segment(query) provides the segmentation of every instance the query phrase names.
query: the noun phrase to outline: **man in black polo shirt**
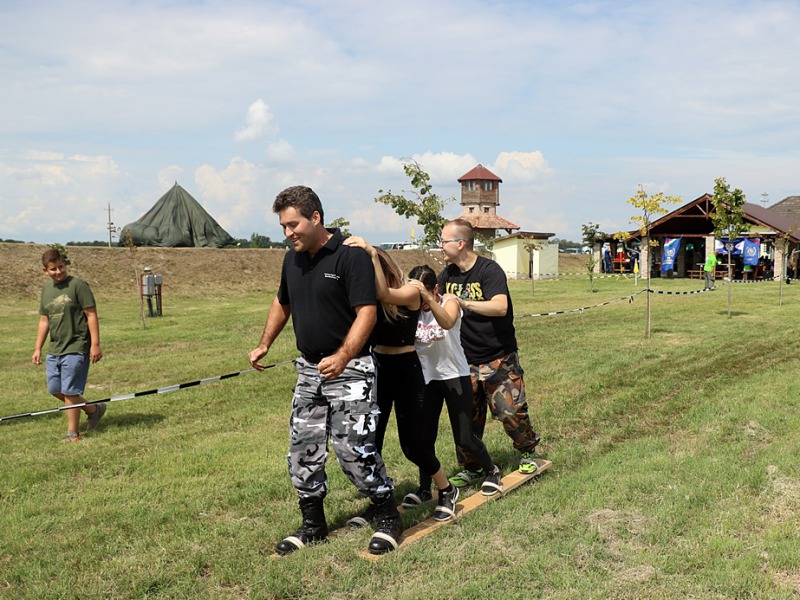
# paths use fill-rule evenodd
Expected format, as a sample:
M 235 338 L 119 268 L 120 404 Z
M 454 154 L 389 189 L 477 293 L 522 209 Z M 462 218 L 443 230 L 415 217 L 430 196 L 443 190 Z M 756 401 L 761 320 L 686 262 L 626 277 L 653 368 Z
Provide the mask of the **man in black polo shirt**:
M 474 233 L 471 223 L 461 218 L 447 223 L 443 229 L 440 243 L 447 266 L 438 276 L 439 289 L 444 293 L 455 295 L 464 312 L 461 329 L 461 341 L 469 365 L 474 395 L 473 404 L 473 431 L 479 438 L 483 437 L 488 406 L 494 419 L 501 421 L 514 446 L 521 453 L 519 471 L 528 475 L 538 469 L 533 455 L 540 438 L 533 429 L 529 418 L 522 369 L 519 360 L 514 324 L 513 308 L 505 273 L 496 262 L 477 255 L 473 249 Z M 454 485 L 463 486 L 484 475 L 475 457 L 457 447 L 458 463 L 465 468 L 450 480 Z
M 262 371 L 261 361 L 291 315 L 300 357 L 295 362 L 298 378 L 292 402 L 290 451 L 288 457 L 291 480 L 299 494 L 303 523 L 295 533 L 278 543 L 275 551 L 285 555 L 328 536 L 323 501 L 327 491 L 327 479 L 324 468 L 329 441 L 345 474 L 374 505 L 377 525 L 369 545 L 370 553 L 381 554 L 395 549 L 403 526 L 393 498 L 394 483 L 387 475 L 383 461 L 374 444 L 378 410 L 374 392 L 375 366 L 369 349 L 369 338 L 377 318 L 373 267 L 370 258 L 362 249 L 345 246 L 339 229 L 328 230 L 324 226 L 322 205 L 315 192 L 306 186 L 293 186 L 279 193 L 273 205 L 285 234 L 294 246 L 284 258 L 278 292 L 271 306 L 260 343 L 248 356 L 253 367 Z

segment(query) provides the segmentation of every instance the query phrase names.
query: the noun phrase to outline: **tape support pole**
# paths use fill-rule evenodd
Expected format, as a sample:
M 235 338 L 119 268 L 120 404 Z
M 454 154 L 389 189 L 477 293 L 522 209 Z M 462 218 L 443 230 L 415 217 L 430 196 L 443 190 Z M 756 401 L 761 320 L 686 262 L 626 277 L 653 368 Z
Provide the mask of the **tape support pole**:
M 36 411 L 3 417 L 0 417 L 0 422 L 27 417 L 31 417 L 58 412 L 66 410 L 77 409 L 87 406 L 126 400 L 143 396 L 166 393 L 176 391 L 187 388 L 232 378 L 244 374 L 256 371 L 255 367 L 245 370 L 174 385 L 139 392 L 71 405 L 66 405 L 40 411 Z M 291 363 L 294 361 L 290 360 L 263 366 L 265 370 Z

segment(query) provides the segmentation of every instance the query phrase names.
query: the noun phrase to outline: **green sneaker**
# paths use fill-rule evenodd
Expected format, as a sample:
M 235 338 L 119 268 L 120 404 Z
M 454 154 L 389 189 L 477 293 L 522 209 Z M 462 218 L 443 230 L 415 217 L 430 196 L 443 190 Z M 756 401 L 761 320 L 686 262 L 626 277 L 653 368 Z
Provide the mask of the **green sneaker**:
M 450 483 L 459 488 L 470 485 L 477 482 L 478 480 L 483 478 L 484 472 L 483 468 L 479 468 L 475 471 L 472 471 L 465 468 L 464 470 L 449 478 Z
M 535 473 L 538 468 L 538 465 L 535 461 L 535 451 L 528 452 L 523 452 L 520 459 L 519 466 L 519 471 L 523 474 L 530 474 Z

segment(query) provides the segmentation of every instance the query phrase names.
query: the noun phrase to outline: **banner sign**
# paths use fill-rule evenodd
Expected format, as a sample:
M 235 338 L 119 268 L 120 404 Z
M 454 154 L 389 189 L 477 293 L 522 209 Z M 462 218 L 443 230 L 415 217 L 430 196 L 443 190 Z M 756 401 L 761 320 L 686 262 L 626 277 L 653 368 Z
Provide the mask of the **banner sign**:
M 743 245 L 743 264 L 755 266 L 758 262 L 760 255 L 760 239 L 745 239 Z
M 661 272 L 665 273 L 670 270 L 674 270 L 674 263 L 680 247 L 680 242 L 682 238 L 678 237 L 679 238 L 665 238 L 662 259 Z
M 745 238 L 738 238 L 731 240 L 734 246 L 731 255 L 734 256 L 743 254 L 744 248 Z M 715 252 L 719 254 L 727 254 L 726 246 L 729 240 L 725 238 L 717 238 L 715 241 Z

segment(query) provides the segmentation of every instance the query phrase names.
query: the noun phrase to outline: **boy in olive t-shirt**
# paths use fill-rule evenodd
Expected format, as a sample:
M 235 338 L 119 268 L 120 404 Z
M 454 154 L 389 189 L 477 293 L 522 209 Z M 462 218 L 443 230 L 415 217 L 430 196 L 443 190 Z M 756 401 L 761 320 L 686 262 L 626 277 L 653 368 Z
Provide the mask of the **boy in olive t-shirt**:
M 53 280 L 45 285 L 42 290 L 39 312 L 40 316 L 32 363 L 40 366 L 43 345 L 49 333 L 49 344 L 46 361 L 48 391 L 67 405 L 85 404 L 83 395 L 88 375 L 89 365 L 103 358 L 99 340 L 99 326 L 94 297 L 87 283 L 80 279 L 68 275 L 64 257 L 58 250 L 50 249 L 42 255 L 43 271 Z M 67 410 L 68 431 L 63 442 L 79 441 L 80 410 Z M 95 429 L 106 410 L 105 403 L 81 407 L 88 416 L 87 432 Z

